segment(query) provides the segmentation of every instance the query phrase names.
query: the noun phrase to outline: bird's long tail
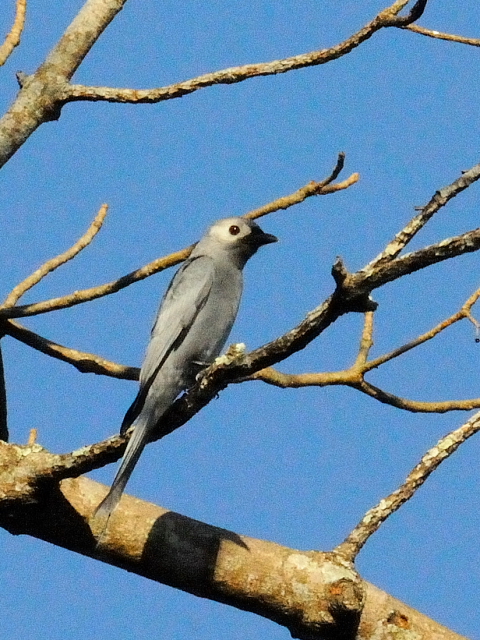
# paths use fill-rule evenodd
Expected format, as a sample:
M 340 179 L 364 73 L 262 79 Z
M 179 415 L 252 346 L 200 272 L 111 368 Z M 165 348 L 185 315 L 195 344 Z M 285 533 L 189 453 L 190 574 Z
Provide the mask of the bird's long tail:
M 139 420 L 135 426 L 132 434 L 127 446 L 121 463 L 108 494 L 99 505 L 95 511 L 93 518 L 98 523 L 96 527 L 100 535 L 104 532 L 113 511 L 117 505 L 121 497 L 126 485 L 143 450 L 148 441 L 150 431 L 149 426 L 149 420 L 145 417 L 143 420 Z

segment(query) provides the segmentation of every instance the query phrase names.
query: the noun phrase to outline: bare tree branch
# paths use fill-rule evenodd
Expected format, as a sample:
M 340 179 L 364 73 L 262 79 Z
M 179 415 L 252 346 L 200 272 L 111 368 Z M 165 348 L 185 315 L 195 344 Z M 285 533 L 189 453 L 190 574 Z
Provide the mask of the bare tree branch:
M 365 270 L 373 268 L 389 262 L 397 256 L 434 215 L 452 199 L 470 186 L 480 178 L 480 164 L 478 164 L 467 171 L 462 172 L 461 176 L 451 184 L 437 191 L 431 199 L 428 204 L 421 208 L 421 212 L 416 216 L 405 226 L 376 258 L 365 267 Z
M 472 399 L 424 402 L 403 398 L 385 391 L 363 379 L 363 371 L 354 365 L 351 369 L 333 372 L 291 374 L 283 373 L 271 367 L 260 370 L 246 379 L 259 380 L 281 388 L 299 388 L 312 386 L 321 387 L 336 385 L 348 386 L 361 392 L 381 402 L 409 412 L 434 413 L 442 413 L 461 410 L 465 411 L 480 408 L 480 398 Z
M 49 260 L 23 281 L 14 288 L 0 307 L 0 309 L 13 307 L 23 295 L 37 284 L 47 275 L 55 270 L 60 266 L 71 260 L 90 244 L 93 239 L 100 230 L 108 210 L 108 205 L 103 204 L 89 228 L 73 246 L 61 254 Z
M 398 16 L 399 12 L 408 4 L 409 0 L 398 0 L 382 11 L 367 25 L 345 41 L 331 48 L 267 63 L 245 65 L 203 75 L 188 81 L 153 90 L 143 90 L 117 89 L 71 85 L 69 81 L 94 43 L 124 5 L 127 0 L 88 0 L 45 61 L 32 76 L 18 75 L 21 89 L 17 98 L 12 106 L 0 121 L 0 167 L 4 164 L 37 128 L 43 122 L 59 119 L 63 104 L 75 100 L 106 100 L 116 102 L 157 102 L 182 96 L 208 86 L 240 82 L 251 77 L 270 75 L 325 63 L 347 54 L 382 28 L 405 26 L 421 16 L 427 0 L 419 0 L 407 16 Z
M 84 352 L 61 345 L 45 338 L 29 330 L 20 324 L 12 320 L 6 320 L 3 325 L 3 330 L 6 334 L 39 351 L 51 357 L 61 360 L 70 364 L 77 368 L 81 373 L 93 373 L 121 379 L 134 380 L 138 380 L 139 374 L 139 369 L 135 367 L 130 367 L 113 362 L 103 358 L 95 354 Z
M 266 63 L 256 63 L 233 67 L 202 75 L 186 81 L 155 89 L 123 89 L 108 87 L 97 87 L 72 84 L 65 88 L 64 101 L 103 101 L 125 103 L 154 103 L 182 97 L 203 88 L 220 84 L 234 84 L 253 77 L 274 75 L 302 68 L 324 64 L 345 55 L 373 36 L 378 31 L 383 28 L 404 26 L 419 18 L 423 12 L 427 0 L 419 0 L 407 16 L 398 16 L 399 12 L 408 4 L 409 0 L 399 0 L 380 12 L 372 21 L 349 38 L 333 47 Z
M 344 166 L 345 155 L 342 151 L 338 156 L 336 165 L 330 175 L 320 182 L 311 181 L 309 183 L 290 195 L 279 198 L 261 207 L 247 213 L 244 217 L 252 219 L 257 219 L 263 216 L 277 211 L 283 209 L 283 210 L 300 203 L 309 197 L 316 195 L 324 195 L 340 191 L 346 189 L 356 183 L 360 178 L 359 173 L 353 173 L 350 177 L 343 181 L 335 184 L 331 183 L 338 177 Z
M 87 0 L 83 6 L 45 61 L 32 76 L 18 75 L 21 89 L 14 103 L 0 121 L 0 166 L 4 165 L 8 160 L 40 125 L 45 122 L 58 119 L 64 100 L 65 87 L 93 45 L 108 25 L 123 7 L 127 0 Z
M 186 248 L 157 259 L 138 269 L 112 282 L 82 290 L 78 290 L 65 296 L 27 305 L 5 308 L 0 308 L 0 318 L 14 318 L 30 316 L 70 307 L 112 294 L 134 283 L 182 262 L 191 254 L 194 244 Z M 336 192 L 348 188 L 357 182 L 359 178 L 357 173 L 353 174 L 343 182 L 332 184 L 332 176 L 336 173 L 339 166 L 340 159 L 332 174 L 320 182 L 311 182 L 288 196 L 281 197 L 260 208 L 247 213 L 245 217 L 253 219 L 282 209 L 286 209 L 303 201 L 309 197 Z
M 4 42 L 0 47 L 0 66 L 4 65 L 7 60 L 15 48 L 19 45 L 22 32 L 24 28 L 26 12 L 26 0 L 16 0 L 16 13 L 13 25 Z
M 418 25 L 412 25 L 414 24 L 401 27 L 416 33 L 438 39 L 459 43 L 465 44 L 473 46 L 478 47 L 480 46 L 480 38 L 472 38 L 451 34 L 425 28 Z
M 125 495 L 111 519 L 105 543 L 99 548 L 88 523 L 96 506 L 108 488 L 85 477 L 63 481 L 59 488 L 46 483 L 38 490 L 35 480 L 37 473 L 52 466 L 55 457 L 37 445 L 25 446 L 0 444 L 0 525 L 15 534 L 27 534 L 193 594 L 258 614 L 288 628 L 294 637 L 308 639 L 323 637 L 370 640 L 388 640 L 408 625 L 409 633 L 425 640 L 466 640 L 361 579 L 350 563 L 337 554 L 296 550 L 215 527 Z M 20 471 L 18 481 L 13 483 L 7 470 L 14 467 Z
M 480 398 L 461 400 L 433 401 L 431 402 L 417 401 L 400 397 L 387 392 L 363 380 L 362 382 L 355 385 L 349 385 L 354 388 L 385 404 L 414 413 L 444 413 L 452 411 L 467 411 L 480 408 Z
M 460 310 L 431 329 L 404 345 L 366 363 L 362 371 L 367 372 L 379 367 L 385 363 L 407 352 L 432 339 L 447 328 L 459 321 L 465 318 L 471 319 L 471 309 L 480 296 L 480 287 L 470 296 L 462 306 Z
M 375 532 L 386 519 L 412 497 L 416 491 L 420 488 L 429 476 L 441 463 L 455 452 L 462 443 L 480 430 L 480 413 L 477 413 L 466 423 L 444 437 L 422 457 L 421 461 L 414 468 L 401 486 L 386 498 L 382 499 L 378 505 L 368 511 L 360 522 L 344 541 L 334 550 L 347 559 L 353 561 L 370 536 Z
M 0 340 L 0 440 L 7 442 L 9 438 L 8 423 L 7 402 L 7 398 L 5 380 L 5 375 L 3 362 L 2 347 Z
M 364 375 L 370 371 L 432 339 L 441 332 L 458 321 L 467 318 L 472 322 L 478 332 L 480 325 L 471 314 L 471 309 L 480 296 L 480 288 L 468 298 L 459 311 L 415 339 L 390 352 L 369 361 L 368 356 L 370 350 L 373 345 L 373 312 L 366 313 L 358 355 L 354 363 L 349 369 L 333 372 L 326 372 L 291 374 L 283 373 L 271 367 L 258 371 L 247 378 L 247 380 L 259 380 L 281 388 L 297 388 L 311 386 L 324 387 L 334 385 L 342 385 L 349 386 L 381 402 L 409 412 L 440 413 L 457 410 L 465 411 L 480 408 L 480 398 L 457 400 L 425 402 L 408 399 L 389 393 L 366 381 Z

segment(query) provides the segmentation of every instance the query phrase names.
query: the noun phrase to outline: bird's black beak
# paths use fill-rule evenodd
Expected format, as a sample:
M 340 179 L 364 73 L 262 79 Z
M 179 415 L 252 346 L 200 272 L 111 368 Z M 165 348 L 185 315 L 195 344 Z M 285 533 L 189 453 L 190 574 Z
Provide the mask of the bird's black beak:
M 258 247 L 268 244 L 273 243 L 278 241 L 278 238 L 272 234 L 265 233 L 259 226 L 256 226 L 251 229 L 251 233 L 248 237 L 248 242 Z

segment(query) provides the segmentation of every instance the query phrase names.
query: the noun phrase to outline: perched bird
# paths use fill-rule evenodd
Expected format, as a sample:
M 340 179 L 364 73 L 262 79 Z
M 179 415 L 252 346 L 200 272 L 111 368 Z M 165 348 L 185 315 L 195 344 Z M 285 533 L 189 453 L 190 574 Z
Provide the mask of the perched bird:
M 135 425 L 120 466 L 109 492 L 97 508 L 94 518 L 100 520 L 104 529 L 124 490 L 128 480 L 156 424 L 180 393 L 194 383 L 197 374 L 218 356 L 228 337 L 237 314 L 243 286 L 242 270 L 248 260 L 261 246 L 277 241 L 277 237 L 266 233 L 254 222 L 245 218 L 234 217 L 219 220 L 211 226 L 173 277 L 160 305 L 151 334 L 151 338 L 140 373 L 140 386 L 137 396 L 125 416 L 121 429 L 122 434 Z

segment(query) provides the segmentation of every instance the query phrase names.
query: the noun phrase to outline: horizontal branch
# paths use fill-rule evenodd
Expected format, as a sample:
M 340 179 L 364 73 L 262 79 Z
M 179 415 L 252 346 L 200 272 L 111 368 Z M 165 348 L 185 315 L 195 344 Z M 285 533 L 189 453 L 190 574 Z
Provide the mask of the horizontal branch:
M 459 410 L 464 411 L 480 408 L 480 398 L 461 400 L 439 401 L 426 402 L 404 398 L 385 391 L 363 379 L 363 372 L 352 366 L 352 369 L 334 372 L 326 372 L 293 374 L 283 373 L 271 367 L 269 367 L 254 374 L 247 379 L 261 381 L 282 388 L 322 387 L 336 385 L 348 386 L 361 392 L 385 404 L 414 413 L 442 413 Z
M 94 510 L 107 491 L 107 487 L 87 478 L 67 479 L 58 487 L 45 483 L 37 490 L 34 482 L 38 472 L 45 478 L 56 457 L 36 445 L 22 447 L 0 443 L 0 525 L 14 534 L 27 534 L 181 590 L 263 616 L 287 628 L 293 637 L 307 639 L 330 637 L 359 638 L 366 640 L 388 640 L 392 633 L 401 632 L 408 623 L 409 633 L 425 640 L 465 640 L 361 579 L 350 564 L 339 555 L 314 551 L 301 551 L 218 528 L 125 495 L 111 518 L 107 534 L 100 548 L 88 524 Z M 16 481 L 12 482 L 11 468 L 16 468 Z
M 420 17 L 428 0 L 418 0 L 408 15 L 400 16 L 400 12 L 410 0 L 398 0 L 382 11 L 367 25 L 345 41 L 331 48 L 266 63 L 249 64 L 203 75 L 187 81 L 152 90 L 115 89 L 106 87 L 88 87 L 70 84 L 70 80 L 93 45 L 108 25 L 123 7 L 127 0 L 86 0 L 84 5 L 46 59 L 33 75 L 17 74 L 21 89 L 14 103 L 0 121 L 0 168 L 42 123 L 59 119 L 63 106 L 69 102 L 79 100 L 106 100 L 111 102 L 150 103 L 181 97 L 208 86 L 237 83 L 252 77 L 271 75 L 325 63 L 347 54 L 382 28 L 407 26 Z
M 182 97 L 204 88 L 221 84 L 235 84 L 254 77 L 276 75 L 303 68 L 324 64 L 344 56 L 370 38 L 381 28 L 406 26 L 420 17 L 426 5 L 426 0 L 419 0 L 407 16 L 398 16 L 399 12 L 407 5 L 409 0 L 399 0 L 380 12 L 371 22 L 341 43 L 329 48 L 264 63 L 256 63 L 233 67 L 202 75 L 186 81 L 154 89 L 132 89 L 77 85 L 73 84 L 65 88 L 64 102 L 77 101 L 104 101 L 120 103 L 155 103 Z
M 356 385 L 350 385 L 354 388 L 382 403 L 404 410 L 414 413 L 444 413 L 452 411 L 468 411 L 480 408 L 480 398 L 460 400 L 432 401 L 431 402 L 419 401 L 405 398 L 389 393 L 370 383 L 364 381 Z

